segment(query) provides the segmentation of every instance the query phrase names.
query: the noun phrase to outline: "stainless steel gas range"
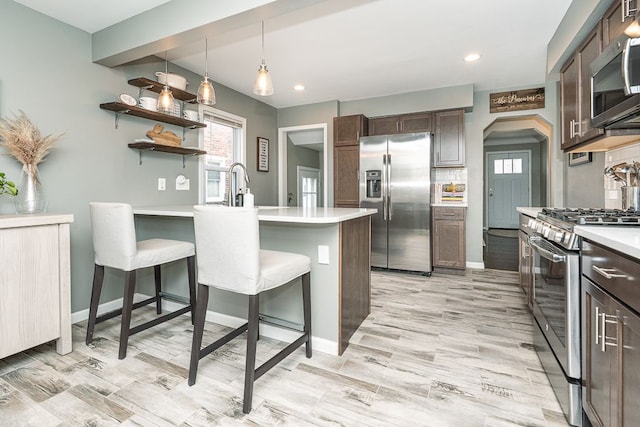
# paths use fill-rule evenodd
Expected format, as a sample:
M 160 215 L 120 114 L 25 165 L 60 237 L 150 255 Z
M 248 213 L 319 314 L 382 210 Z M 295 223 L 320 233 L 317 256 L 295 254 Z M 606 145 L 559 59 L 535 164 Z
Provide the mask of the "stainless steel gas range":
M 540 360 L 569 423 L 575 426 L 582 426 L 581 376 L 581 360 L 580 303 L 581 299 L 580 274 L 579 239 L 573 229 L 575 225 L 640 226 L 640 212 L 606 209 L 576 209 L 544 208 L 528 225 L 531 231 L 529 241 L 533 254 L 533 314 L 537 325 L 534 344 Z

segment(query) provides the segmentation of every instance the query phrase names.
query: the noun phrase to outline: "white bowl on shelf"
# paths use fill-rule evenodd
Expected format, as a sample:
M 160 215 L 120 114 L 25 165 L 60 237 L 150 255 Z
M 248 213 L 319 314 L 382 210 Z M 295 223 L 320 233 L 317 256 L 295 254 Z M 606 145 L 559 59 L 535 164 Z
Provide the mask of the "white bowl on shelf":
M 160 71 L 155 73 L 157 80 L 160 84 L 165 84 L 171 87 L 181 90 L 186 90 L 188 83 L 185 77 L 172 73 L 165 73 Z

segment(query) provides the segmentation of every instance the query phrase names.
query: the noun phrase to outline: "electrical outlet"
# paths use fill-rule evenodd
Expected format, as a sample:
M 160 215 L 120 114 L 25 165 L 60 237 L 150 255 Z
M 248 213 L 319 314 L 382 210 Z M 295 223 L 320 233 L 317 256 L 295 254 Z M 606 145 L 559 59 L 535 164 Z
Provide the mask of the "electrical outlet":
M 166 189 L 166 179 L 164 178 L 158 178 L 158 190 L 161 191 L 165 191 Z
M 318 257 L 318 263 L 328 265 L 329 263 L 329 246 L 325 245 L 318 245 L 317 249 Z

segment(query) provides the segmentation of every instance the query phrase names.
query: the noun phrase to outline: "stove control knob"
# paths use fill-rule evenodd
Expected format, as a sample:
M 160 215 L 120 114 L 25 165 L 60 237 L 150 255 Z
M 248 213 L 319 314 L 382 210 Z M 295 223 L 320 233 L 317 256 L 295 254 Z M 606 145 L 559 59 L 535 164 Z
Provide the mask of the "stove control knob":
M 559 243 L 563 241 L 564 237 L 564 232 L 560 231 L 558 231 L 555 236 L 554 240 Z

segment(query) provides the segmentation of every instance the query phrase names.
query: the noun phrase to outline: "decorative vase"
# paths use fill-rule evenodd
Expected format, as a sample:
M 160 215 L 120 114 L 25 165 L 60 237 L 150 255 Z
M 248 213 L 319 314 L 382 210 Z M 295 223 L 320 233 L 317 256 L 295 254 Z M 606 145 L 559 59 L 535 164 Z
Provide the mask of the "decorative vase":
M 48 203 L 46 199 L 36 166 L 28 164 L 23 166 L 20 177 L 18 188 L 18 193 L 14 199 L 16 213 L 23 214 L 42 213 L 46 211 Z

